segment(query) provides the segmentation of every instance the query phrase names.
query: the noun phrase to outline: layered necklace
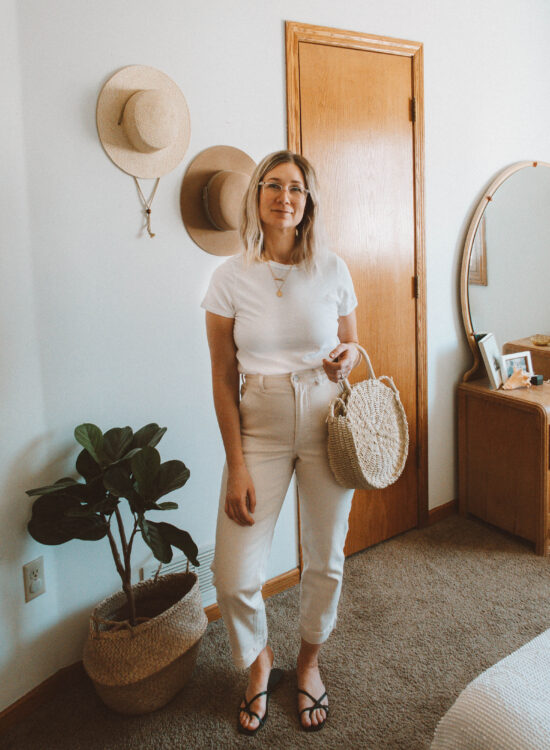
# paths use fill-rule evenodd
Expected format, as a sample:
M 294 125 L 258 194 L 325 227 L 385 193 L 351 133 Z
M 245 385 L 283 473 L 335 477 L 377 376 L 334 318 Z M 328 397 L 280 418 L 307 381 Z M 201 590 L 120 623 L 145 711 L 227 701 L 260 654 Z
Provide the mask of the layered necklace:
M 283 277 L 279 269 L 276 269 L 277 273 L 275 273 L 271 264 L 271 259 L 264 257 L 263 260 L 267 264 L 275 285 L 276 289 L 276 294 L 279 298 L 283 296 L 283 292 L 282 290 L 292 270 L 293 264 L 290 265 L 284 276 Z
M 265 260 L 268 266 L 274 282 L 276 287 L 276 293 L 278 297 L 282 297 L 283 293 L 282 289 L 291 271 L 292 271 L 293 265 L 291 265 L 284 276 L 285 277 L 276 276 L 269 260 Z

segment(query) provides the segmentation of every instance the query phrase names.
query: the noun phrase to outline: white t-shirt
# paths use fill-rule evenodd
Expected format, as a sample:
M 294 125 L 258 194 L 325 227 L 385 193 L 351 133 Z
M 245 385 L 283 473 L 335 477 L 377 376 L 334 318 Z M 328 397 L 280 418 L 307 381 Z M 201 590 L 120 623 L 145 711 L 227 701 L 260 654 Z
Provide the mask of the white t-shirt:
M 327 252 L 319 259 L 317 271 L 307 272 L 302 264 L 292 266 L 269 262 L 276 277 L 284 278 L 289 273 L 282 288 L 282 297 L 277 296 L 277 288 L 267 263 L 257 262 L 247 265 L 241 255 L 232 256 L 218 267 L 213 274 L 206 294 L 201 304 L 203 308 L 215 314 L 234 319 L 234 338 L 237 349 L 238 368 L 240 372 L 250 374 L 279 374 L 320 367 L 323 360 L 338 343 L 338 318 L 351 313 L 357 304 L 351 276 L 345 262 L 333 252 Z

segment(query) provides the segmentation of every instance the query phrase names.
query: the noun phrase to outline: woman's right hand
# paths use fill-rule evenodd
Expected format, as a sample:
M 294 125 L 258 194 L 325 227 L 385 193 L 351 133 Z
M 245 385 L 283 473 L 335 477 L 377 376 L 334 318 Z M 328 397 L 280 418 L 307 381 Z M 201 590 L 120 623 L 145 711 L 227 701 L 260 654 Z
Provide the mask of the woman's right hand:
M 244 465 L 240 467 L 228 470 L 227 485 L 225 505 L 225 512 L 230 519 L 242 526 L 252 525 L 255 523 L 251 514 L 255 512 L 256 502 L 255 489 L 249 473 Z

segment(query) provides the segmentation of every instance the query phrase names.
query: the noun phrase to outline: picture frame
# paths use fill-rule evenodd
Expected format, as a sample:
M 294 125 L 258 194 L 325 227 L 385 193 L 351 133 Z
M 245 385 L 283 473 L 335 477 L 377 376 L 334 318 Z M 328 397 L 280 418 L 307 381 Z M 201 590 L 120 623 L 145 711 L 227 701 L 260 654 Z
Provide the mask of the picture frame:
M 534 375 L 530 351 L 524 351 L 522 352 L 515 352 L 502 355 L 502 377 L 505 382 L 513 373 L 514 367 L 523 369 L 530 376 Z
M 479 348 L 482 356 L 492 389 L 498 389 L 502 384 L 506 378 L 503 377 L 502 362 L 502 356 L 495 337 L 493 333 L 488 333 L 478 340 Z

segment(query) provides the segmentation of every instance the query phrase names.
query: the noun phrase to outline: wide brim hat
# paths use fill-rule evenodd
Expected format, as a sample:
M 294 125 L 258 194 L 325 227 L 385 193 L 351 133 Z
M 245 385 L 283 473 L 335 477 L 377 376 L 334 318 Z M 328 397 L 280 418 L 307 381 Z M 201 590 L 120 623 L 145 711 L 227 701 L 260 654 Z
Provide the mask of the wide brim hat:
M 139 178 L 154 178 L 163 176 L 173 170 L 182 160 L 189 144 L 190 132 L 190 120 L 188 107 L 183 93 L 171 78 L 155 68 L 139 65 L 132 65 L 121 69 L 106 82 L 98 97 L 96 115 L 98 134 L 104 149 L 113 162 L 126 173 Z
M 190 164 L 183 179 L 180 198 L 182 220 L 191 238 L 200 248 L 213 255 L 224 256 L 238 253 L 242 247 L 239 232 L 239 224 L 242 200 L 247 189 L 256 164 L 245 152 L 231 146 L 213 146 L 200 153 Z

